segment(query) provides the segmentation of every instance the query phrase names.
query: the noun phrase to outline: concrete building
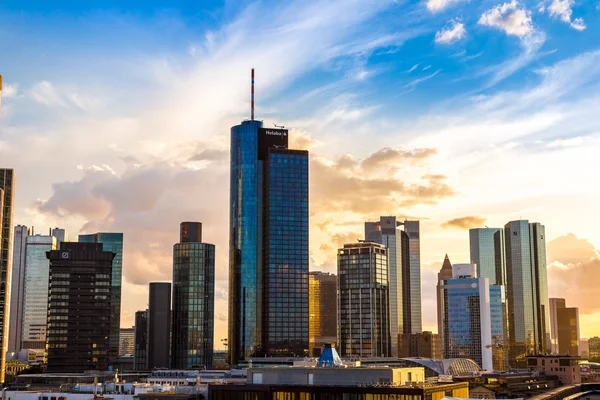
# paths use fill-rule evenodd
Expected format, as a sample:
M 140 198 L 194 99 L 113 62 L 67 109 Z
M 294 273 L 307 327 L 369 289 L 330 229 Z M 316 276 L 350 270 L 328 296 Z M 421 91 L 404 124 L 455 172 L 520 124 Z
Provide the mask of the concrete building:
M 338 348 L 342 357 L 389 357 L 391 352 L 388 297 L 389 293 L 387 250 L 384 245 L 370 242 L 358 242 L 360 243 L 345 244 L 343 248 L 338 250 L 337 260 L 338 266 Z
M 50 261 L 50 271 L 48 311 L 47 348 L 47 372 L 77 373 L 89 370 L 107 370 L 110 364 L 111 302 L 111 281 L 114 252 L 104 251 L 102 243 L 82 243 L 62 242 L 60 249 L 47 252 L 47 256 Z
M 565 299 L 559 298 L 549 298 L 550 310 L 550 337 L 551 353 L 556 354 L 574 356 L 579 356 L 579 315 L 578 308 L 567 308 Z
M 21 225 L 17 225 L 14 229 L 14 239 L 12 267 L 11 288 L 10 319 L 8 344 L 7 351 L 10 353 L 16 353 L 21 350 L 23 307 L 24 295 L 25 291 L 24 287 L 26 255 L 26 240 L 31 232 L 27 226 Z
M 173 310 L 171 363 L 174 369 L 210 368 L 213 364 L 214 332 L 214 289 L 215 267 L 215 245 L 202 242 L 202 228 L 200 222 L 182 222 L 180 228 L 180 236 L 181 242 L 174 245 L 173 254 Z M 163 300 L 161 310 L 165 310 L 166 304 Z M 160 341 L 156 340 L 156 346 L 161 345 Z M 169 345 L 167 340 L 162 345 Z
M 438 329 L 437 333 L 441 336 L 443 342 L 443 327 L 444 329 L 443 320 L 443 292 L 441 287 L 444 281 L 452 278 L 453 274 L 452 269 L 452 265 L 449 259 L 447 254 L 446 254 L 441 268 L 439 272 L 438 272 L 436 289 L 437 311 L 437 317 Z
M 131 328 L 120 328 L 120 339 L 119 352 L 119 356 L 130 355 L 134 355 L 135 330 L 135 326 Z
M 9 332 L 9 312 L 12 263 L 13 242 L 13 226 L 14 204 L 15 188 L 16 180 L 14 170 L 0 168 L 0 383 L 4 382 L 6 357 Z
M 320 356 L 322 349 L 325 344 L 337 342 L 337 279 L 336 275 L 322 272 L 309 272 L 309 355 L 315 357 Z
M 150 283 L 149 288 L 148 330 L 148 369 L 151 370 L 157 368 L 169 368 L 170 364 L 170 353 L 171 317 L 171 283 Z
M 442 359 L 442 350 L 441 335 L 426 331 L 421 333 L 413 334 L 402 334 L 398 335 L 398 341 L 399 357 L 401 358 L 414 357 L 420 357 L 438 359 Z
M 581 384 L 581 374 L 578 357 L 549 355 L 537 355 L 535 356 L 526 356 L 528 369 L 548 375 L 554 375 L 558 376 L 563 385 Z

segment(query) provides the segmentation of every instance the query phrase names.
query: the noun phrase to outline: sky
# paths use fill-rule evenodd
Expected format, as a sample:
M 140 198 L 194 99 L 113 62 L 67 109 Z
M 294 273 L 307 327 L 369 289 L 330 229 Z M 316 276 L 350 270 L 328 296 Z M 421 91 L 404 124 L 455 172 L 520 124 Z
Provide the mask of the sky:
M 469 227 L 501 227 L 510 220 L 525 219 L 546 225 L 550 297 L 566 297 L 568 306 L 580 307 L 581 337 L 600 335 L 600 306 L 595 290 L 600 277 L 600 252 L 598 162 L 600 135 L 600 0 L 412 0 L 286 1 L 44 1 L 0 0 L 0 72 L 4 77 L 0 132 L 0 167 L 14 168 L 17 176 L 15 221 L 45 234 L 50 226 L 67 228 L 71 236 L 98 231 L 124 231 L 122 327 L 132 326 L 135 311 L 147 308 L 148 282 L 171 280 L 173 244 L 177 242 L 180 221 L 202 221 L 205 241 L 216 244 L 215 347 L 227 336 L 229 129 L 250 115 L 249 69 L 256 68 L 256 114 L 267 126 L 284 125 L 290 129 L 292 147 L 310 150 L 310 270 L 336 272 L 336 248 L 362 237 L 363 223 L 388 215 L 421 220 L 423 328 L 436 331 L 435 284 L 445 253 L 453 263 L 469 262 Z

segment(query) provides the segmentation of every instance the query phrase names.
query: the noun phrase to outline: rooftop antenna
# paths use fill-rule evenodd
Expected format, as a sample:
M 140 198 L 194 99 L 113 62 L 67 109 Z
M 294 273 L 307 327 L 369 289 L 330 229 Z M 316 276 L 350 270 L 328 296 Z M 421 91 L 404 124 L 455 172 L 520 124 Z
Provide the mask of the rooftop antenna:
M 254 83 L 255 71 L 253 67 L 251 70 L 251 120 L 254 120 Z

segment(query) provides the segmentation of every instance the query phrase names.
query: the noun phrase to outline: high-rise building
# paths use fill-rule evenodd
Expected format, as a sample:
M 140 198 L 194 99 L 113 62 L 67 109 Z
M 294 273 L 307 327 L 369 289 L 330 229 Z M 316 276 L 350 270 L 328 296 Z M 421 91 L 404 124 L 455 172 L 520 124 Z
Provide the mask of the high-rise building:
M 171 353 L 172 367 L 176 369 L 209 368 L 213 365 L 214 297 L 215 259 L 215 245 L 202 242 L 202 231 L 201 224 L 197 222 L 182 222 L 181 227 L 180 243 L 174 244 L 173 255 L 173 312 L 172 335 L 172 349 Z M 196 232 L 195 235 L 184 234 L 184 232 Z
M 593 337 L 588 340 L 589 356 L 589 361 L 594 362 L 600 362 L 600 337 L 595 336 L 597 337 Z
M 148 330 L 148 369 L 151 370 L 155 368 L 170 368 L 169 357 L 170 353 L 171 313 L 171 283 L 150 283 L 149 288 Z
M 453 274 L 452 265 L 447 254 L 446 254 L 443 262 L 442 267 L 438 273 L 436 289 L 437 311 L 438 333 L 440 336 L 440 340 L 443 340 L 443 330 L 444 326 L 443 321 L 443 315 L 444 311 L 443 304 L 443 293 L 442 289 L 443 281 L 447 280 L 452 278 Z
M 417 357 L 438 359 L 442 359 L 442 350 L 441 335 L 426 331 L 425 332 L 414 334 L 399 334 L 398 339 L 399 357 L 403 358 L 412 357 Z
M 57 248 L 59 248 L 61 243 L 64 242 L 68 242 L 69 240 L 68 234 L 66 230 L 65 229 L 57 228 L 51 228 L 50 231 L 50 236 L 52 236 L 56 238 L 56 242 Z
M 470 242 L 470 253 L 471 263 L 477 265 L 477 276 L 480 278 L 488 278 L 490 285 L 506 285 L 506 271 L 505 254 L 504 231 L 502 228 L 478 228 L 469 230 Z
M 101 233 L 79 235 L 79 242 L 90 243 L 102 243 L 104 251 L 112 252 L 116 254 L 113 261 L 113 265 L 111 283 L 111 313 L 110 356 L 112 361 L 118 357 L 121 311 L 122 271 L 123 263 L 123 233 L 113 233 L 99 232 Z
M 315 357 L 319 357 L 325 344 L 337 343 L 337 279 L 336 275 L 322 272 L 309 272 L 309 355 Z
M 506 260 L 507 282 L 507 296 L 509 323 L 510 353 L 510 366 L 525 366 L 525 357 L 530 354 L 545 353 L 550 350 L 550 341 L 548 292 L 546 263 L 545 232 L 544 226 L 538 223 L 530 223 L 525 220 L 508 222 L 505 226 Z
M 343 248 L 338 250 L 337 260 L 338 266 L 338 341 L 340 353 L 342 357 L 356 356 L 361 357 L 389 357 L 391 353 L 389 302 L 389 290 L 387 248 L 383 245 L 371 242 L 358 242 L 360 243 L 345 244 Z
M 566 307 L 566 301 L 562 298 L 549 298 L 550 312 L 550 333 L 551 353 L 556 354 L 574 356 L 579 356 L 579 315 L 578 308 L 570 308 Z
M 454 264 L 453 269 L 453 278 L 442 282 L 443 297 L 442 301 L 444 310 L 443 315 L 443 358 L 469 358 L 478 363 L 484 369 L 490 371 L 494 370 L 492 349 L 493 345 L 492 338 L 492 327 L 498 323 L 502 326 L 501 313 L 492 316 L 491 303 L 495 301 L 497 303 L 501 302 L 499 291 L 491 291 L 488 278 L 476 278 L 476 266 L 472 264 Z
M 252 119 L 231 128 L 230 211 L 229 337 L 228 341 L 230 364 L 234 365 L 253 356 L 303 356 L 308 354 L 309 342 L 309 318 L 308 283 L 309 263 L 308 240 L 308 151 L 288 149 L 288 129 L 263 128 L 263 122 Z
M 4 382 L 5 372 L 5 362 L 8 338 L 10 291 L 12 256 L 12 239 L 15 185 L 16 181 L 13 169 L 0 169 L 0 205 L 0 241 L 0 341 L 1 345 L 0 350 L 0 383 Z
M 58 250 L 48 251 L 47 256 L 50 261 L 50 269 L 47 340 L 47 372 L 79 373 L 89 370 L 107 370 L 109 366 L 111 347 L 110 341 L 111 325 L 111 282 L 114 253 L 110 251 L 104 251 L 102 243 L 81 243 L 63 242 Z
M 119 352 L 119 356 L 128 355 L 134 355 L 135 330 L 135 327 L 130 328 L 120 328 L 120 339 Z
M 421 303 L 419 221 L 398 222 L 395 216 L 382 216 L 378 222 L 365 222 L 365 240 L 381 244 L 387 247 L 388 261 L 390 300 L 390 333 L 392 338 L 396 338 L 401 333 L 408 334 L 421 332 Z M 391 346 L 392 357 L 398 355 L 398 342 L 394 339 Z M 404 230 L 400 229 L 404 225 Z
M 35 351 L 37 361 L 43 361 L 46 347 L 47 321 L 49 297 L 50 262 L 46 253 L 57 249 L 56 240 L 53 236 L 32 235 L 26 238 L 26 255 L 24 285 L 24 297 L 22 315 L 22 341 L 21 348 Z
M 139 371 L 143 371 L 148 370 L 148 310 L 143 311 L 137 311 L 135 314 L 135 323 L 134 330 L 135 328 L 134 349 L 134 370 Z
M 24 293 L 26 250 L 26 240 L 30 233 L 30 229 L 26 226 L 22 225 L 17 225 L 14 229 L 13 260 L 12 264 L 10 316 L 8 347 L 7 352 L 14 353 L 21 351 L 23 309 Z

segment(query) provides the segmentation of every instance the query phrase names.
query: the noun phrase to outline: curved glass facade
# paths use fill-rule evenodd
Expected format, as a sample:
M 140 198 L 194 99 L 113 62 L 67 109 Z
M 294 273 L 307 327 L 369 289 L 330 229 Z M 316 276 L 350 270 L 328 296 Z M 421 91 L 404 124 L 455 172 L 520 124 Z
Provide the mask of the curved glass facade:
M 173 315 L 172 348 L 171 356 L 173 369 L 210 368 L 213 361 L 214 299 L 215 245 L 200 243 L 179 243 L 174 246 L 173 255 L 174 259 L 173 280 Z

